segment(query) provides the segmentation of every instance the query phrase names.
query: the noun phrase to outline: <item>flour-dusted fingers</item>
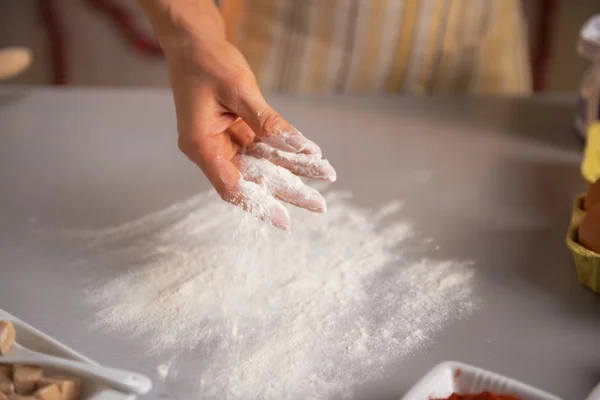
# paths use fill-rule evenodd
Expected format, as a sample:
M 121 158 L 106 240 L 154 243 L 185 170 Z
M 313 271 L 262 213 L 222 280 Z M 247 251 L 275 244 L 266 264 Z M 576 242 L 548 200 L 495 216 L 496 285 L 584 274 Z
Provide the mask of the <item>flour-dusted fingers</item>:
M 179 144 L 180 149 L 195 163 L 200 167 L 223 200 L 235 205 L 280 229 L 287 230 L 291 229 L 291 218 L 285 206 L 275 199 L 268 190 L 254 183 L 243 179 L 237 165 L 232 162 L 239 149 L 238 145 L 230 140 L 226 133 L 204 136 L 200 142 L 186 141 L 187 136 L 180 137 Z
M 284 168 L 276 165 L 267 160 L 247 155 L 238 155 L 234 161 L 242 175 L 243 179 L 254 182 L 264 187 L 274 196 L 281 200 L 299 207 L 303 208 L 316 212 L 326 212 L 326 202 L 322 195 L 316 190 L 304 184 L 300 178 Z
M 234 96 L 229 89 L 222 97 L 223 105 L 232 112 L 239 116 L 249 125 L 260 140 L 278 149 L 289 152 L 311 154 L 321 157 L 322 151 L 318 145 L 305 137 L 279 114 L 270 107 L 262 95 L 254 79 L 245 76 L 239 80 L 238 90 L 234 91 Z
M 266 188 L 251 181 L 242 178 L 238 182 L 237 187 L 229 201 L 233 204 L 240 206 L 244 210 L 264 221 L 269 223 L 278 228 L 284 230 L 291 230 L 291 218 L 288 211 Z
M 241 115 L 262 142 L 266 143 L 273 147 L 287 152 L 309 154 L 321 157 L 322 151 L 318 145 L 304 136 L 302 134 L 262 100 L 254 100 L 250 99 L 247 103 L 242 103 L 242 110 L 244 107 L 256 107 L 249 110 L 260 110 L 251 115 L 249 111 L 245 111 L 246 116 Z
M 239 207 L 266 222 L 282 230 L 291 230 L 291 218 L 285 206 L 278 201 L 267 189 L 253 182 L 244 179 L 237 166 L 233 162 L 221 157 L 214 158 L 206 158 L 199 164 L 223 200 Z
M 258 158 L 263 158 L 268 160 L 274 164 L 284 168 L 299 176 L 322 180 L 330 182 L 335 182 L 337 175 L 335 170 L 327 160 L 314 155 L 302 154 L 297 154 L 285 152 L 275 149 L 267 144 L 258 142 L 254 144 L 246 150 L 246 154 L 254 156 Z
M 231 161 L 221 159 L 215 161 L 213 164 L 204 169 L 208 176 L 213 178 L 211 181 L 223 200 L 240 207 L 245 211 L 250 213 L 260 219 L 282 230 L 291 230 L 291 218 L 287 209 L 265 188 L 253 182 L 244 179 L 237 166 Z
M 307 138 L 295 128 L 285 121 L 283 121 L 282 127 L 263 129 L 263 132 L 273 132 L 273 134 L 268 134 L 258 135 L 261 141 L 281 150 L 301 154 L 307 154 L 322 158 L 322 150 L 316 143 Z M 262 122 L 263 126 L 268 124 L 268 119 L 259 117 L 259 121 L 265 120 Z M 275 112 L 270 110 L 264 112 Z M 287 148 L 289 146 L 292 148 Z

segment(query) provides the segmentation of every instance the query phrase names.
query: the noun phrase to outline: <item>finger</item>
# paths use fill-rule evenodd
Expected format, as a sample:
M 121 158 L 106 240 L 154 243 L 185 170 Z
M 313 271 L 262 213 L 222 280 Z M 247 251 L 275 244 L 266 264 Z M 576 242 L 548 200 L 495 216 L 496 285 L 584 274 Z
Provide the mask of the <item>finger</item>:
M 280 151 L 271 147 L 264 143 L 256 143 L 246 149 L 245 154 L 251 155 L 258 158 L 263 158 L 268 160 L 272 163 L 286 169 L 299 176 L 317 179 L 332 182 L 336 181 L 337 175 L 335 170 L 326 159 L 322 159 L 316 156 L 305 154 L 296 154 Z
M 286 208 L 271 195 L 268 190 L 250 182 L 244 181 L 237 167 L 230 160 L 234 157 L 237 147 L 228 141 L 225 134 L 221 134 L 204 138 L 203 142 L 198 144 L 192 144 L 180 141 L 180 148 L 190 159 L 200 167 L 223 200 L 238 206 L 262 220 L 280 229 L 287 230 L 291 229 L 291 219 Z
M 241 148 L 246 148 L 250 146 L 254 143 L 256 135 L 252 129 L 242 118 L 238 119 L 232 124 L 229 127 L 225 132 L 230 135 L 231 139 L 237 143 Z
M 281 200 L 299 207 L 303 208 L 316 212 L 326 212 L 326 201 L 318 191 L 304 184 L 300 178 L 284 168 L 275 165 L 265 159 L 261 159 L 245 155 L 238 155 L 234 161 L 245 180 L 251 181 L 265 187 L 268 191 Z
M 277 228 L 284 230 L 291 230 L 291 218 L 288 211 L 285 206 L 275 199 L 267 189 L 253 182 L 243 179 L 239 179 L 237 187 L 234 193 L 233 199 L 231 203 L 239 206 L 247 212 L 266 222 L 271 224 Z
M 275 111 L 269 107 L 255 83 L 250 84 L 246 84 L 239 89 L 237 97 L 234 104 L 226 104 L 229 108 L 233 107 L 232 111 L 238 115 L 249 125 L 260 140 L 280 150 L 296 153 L 303 153 L 321 156 L 322 152 L 319 146 L 305 137 L 296 129 Z
M 208 171 L 207 176 L 212 175 L 211 182 L 223 200 L 240 207 L 245 211 L 266 222 L 282 230 L 291 230 L 291 218 L 288 211 L 280 202 L 276 200 L 266 188 L 249 181 L 243 180 L 240 172 L 237 168 L 231 161 L 218 160 L 208 161 Z
M 232 192 L 235 188 L 240 177 L 239 171 L 230 161 L 234 157 L 240 147 L 231 142 L 228 135 L 222 132 L 217 134 L 204 136 L 198 135 L 180 135 L 178 139 L 178 145 L 181 151 L 193 162 L 199 166 L 219 194 L 225 199 L 228 193 Z

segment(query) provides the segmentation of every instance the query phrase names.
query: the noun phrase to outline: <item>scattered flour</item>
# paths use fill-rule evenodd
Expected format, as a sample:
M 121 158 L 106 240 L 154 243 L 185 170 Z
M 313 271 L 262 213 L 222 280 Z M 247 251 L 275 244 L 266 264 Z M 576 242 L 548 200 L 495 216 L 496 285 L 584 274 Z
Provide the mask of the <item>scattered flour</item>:
M 334 192 L 326 195 L 329 206 L 328 214 L 318 215 L 295 209 L 291 211 L 296 225 L 290 234 L 277 231 L 223 202 L 214 193 L 203 194 L 131 223 L 102 231 L 77 235 L 86 241 L 87 257 L 90 262 L 107 270 L 108 278 L 91 289 L 89 299 L 95 309 L 94 324 L 97 328 L 134 336 L 144 351 L 161 355 L 167 361 L 159 367 L 158 373 L 181 399 L 268 399 L 348 397 L 360 385 L 380 377 L 385 367 L 420 348 L 450 320 L 467 316 L 475 306 L 471 297 L 473 273 L 469 263 L 415 258 L 407 253 L 416 239 L 412 227 L 400 221 L 402 206 L 397 203 L 387 204 L 377 211 L 352 206 L 347 194 Z

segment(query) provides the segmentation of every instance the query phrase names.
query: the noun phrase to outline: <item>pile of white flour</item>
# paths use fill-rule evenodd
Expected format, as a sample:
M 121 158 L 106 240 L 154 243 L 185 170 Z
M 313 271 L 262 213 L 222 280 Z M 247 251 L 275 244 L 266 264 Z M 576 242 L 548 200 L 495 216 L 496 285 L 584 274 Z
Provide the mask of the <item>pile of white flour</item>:
M 385 366 L 418 349 L 450 320 L 466 316 L 475 306 L 471 296 L 473 274 L 469 263 L 420 259 L 406 253 L 415 243 L 413 228 L 401 221 L 401 206 L 395 202 L 375 211 L 352 206 L 344 193 L 327 194 L 329 211 L 322 216 L 295 209 L 291 212 L 294 225 L 291 234 L 279 232 L 227 205 L 212 193 L 203 194 L 132 223 L 88 235 L 91 262 L 110 271 L 110 278 L 90 290 L 90 301 L 97 310 L 94 320 L 98 328 L 136 337 L 147 352 L 158 353 L 172 364 L 166 382 L 184 382 L 189 398 L 216 399 L 253 399 L 324 398 L 349 396 L 356 386 L 377 378 Z

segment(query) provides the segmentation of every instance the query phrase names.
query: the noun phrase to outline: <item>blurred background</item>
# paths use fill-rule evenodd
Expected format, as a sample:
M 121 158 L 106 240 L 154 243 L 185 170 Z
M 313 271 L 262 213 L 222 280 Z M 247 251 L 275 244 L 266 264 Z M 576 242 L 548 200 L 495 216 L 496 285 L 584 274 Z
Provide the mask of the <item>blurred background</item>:
M 1 0 L 0 5 L 0 47 L 25 46 L 32 50 L 34 58 L 30 69 L 12 79 L 8 83 L 101 86 L 168 86 L 168 81 L 162 54 L 154 38 L 150 25 L 137 7 L 135 0 Z M 600 12 L 600 1 L 594 0 L 520 0 L 527 27 L 528 58 L 531 68 L 531 87 L 535 92 L 550 91 L 573 91 L 578 89 L 583 73 L 590 63 L 576 54 L 576 44 L 581 26 L 589 17 Z M 299 0 L 262 0 L 253 8 L 254 12 L 261 7 L 276 13 L 283 3 L 288 3 L 287 13 L 302 12 L 292 8 Z M 359 7 L 369 6 L 370 0 L 355 0 Z M 421 7 L 430 2 L 433 6 L 436 0 L 420 0 Z M 273 14 L 273 19 L 287 17 L 285 13 Z M 234 25 L 243 23 L 235 18 L 229 23 Z M 252 49 L 240 42 L 242 49 Z M 277 85 L 267 88 L 278 91 Z M 478 3 L 493 0 L 473 0 Z M 404 0 L 397 0 L 399 8 Z M 257 58 L 270 56 L 265 53 Z

